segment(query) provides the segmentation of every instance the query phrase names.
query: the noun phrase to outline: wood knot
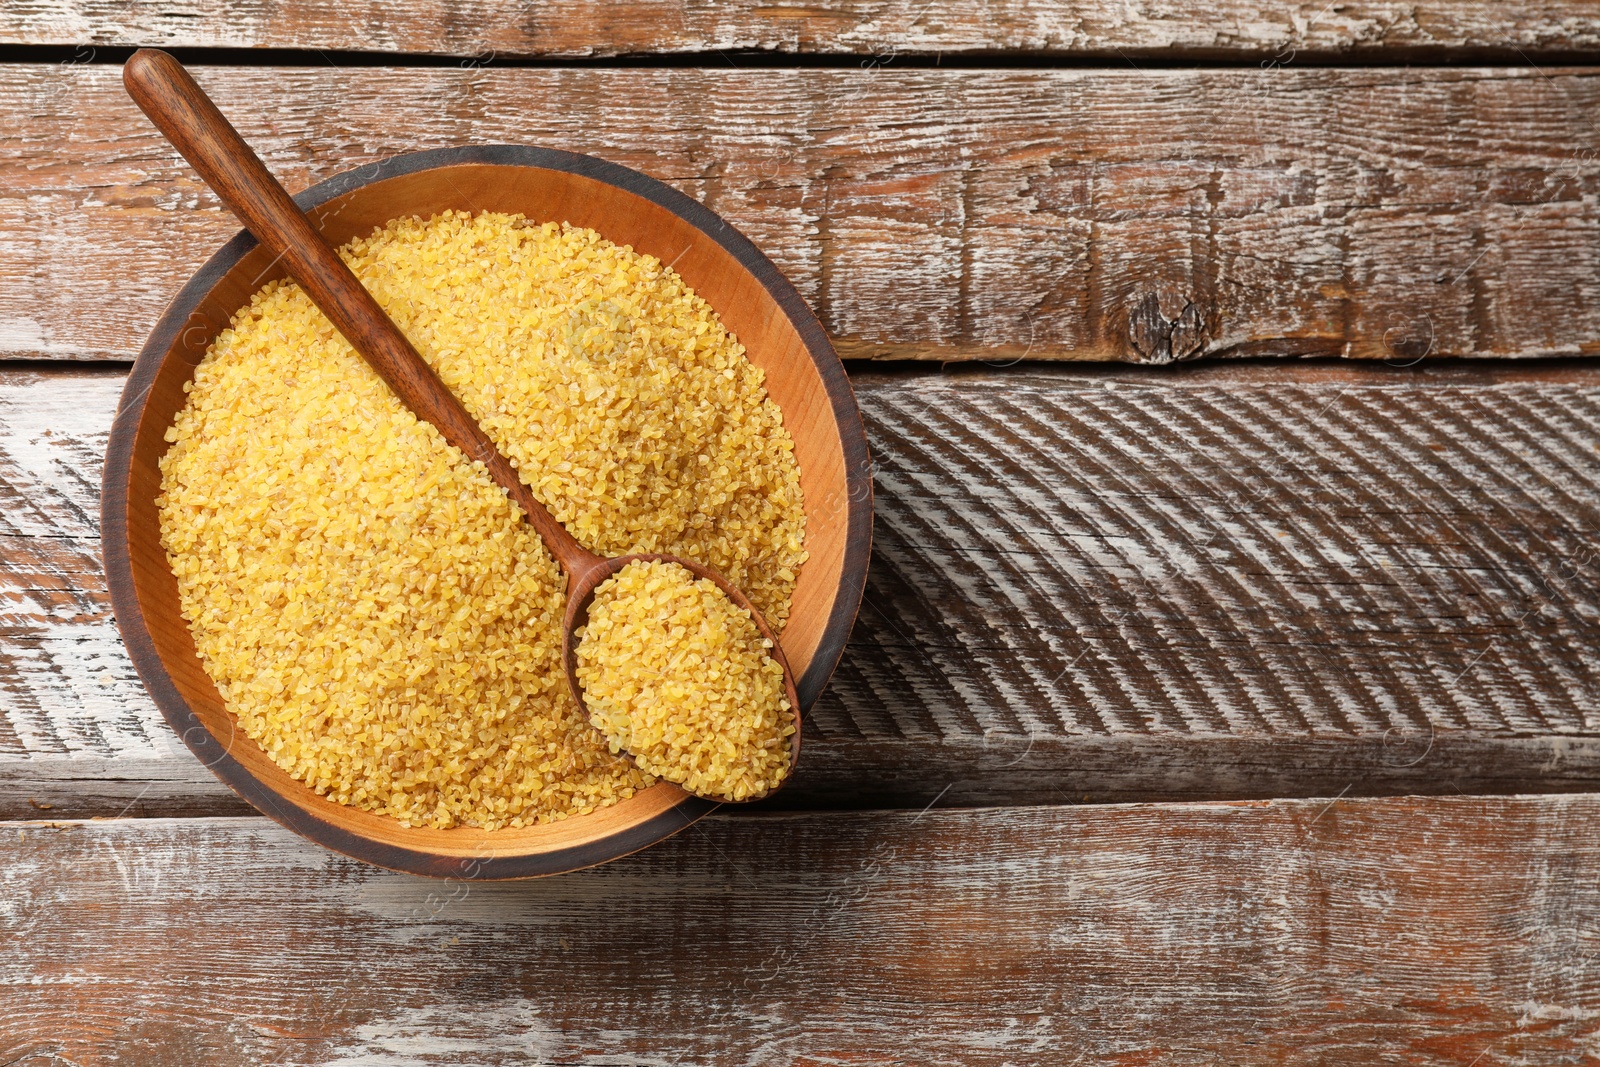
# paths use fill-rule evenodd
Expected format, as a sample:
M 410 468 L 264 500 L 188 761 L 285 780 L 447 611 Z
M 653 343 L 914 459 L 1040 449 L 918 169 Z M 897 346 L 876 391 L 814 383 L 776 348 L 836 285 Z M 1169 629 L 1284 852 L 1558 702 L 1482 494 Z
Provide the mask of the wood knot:
M 1128 311 L 1128 341 L 1139 356 L 1138 362 L 1148 364 L 1163 364 L 1196 357 L 1203 353 L 1208 342 L 1215 334 L 1216 307 L 1211 304 L 1204 306 L 1181 296 L 1164 291 L 1149 293 Z

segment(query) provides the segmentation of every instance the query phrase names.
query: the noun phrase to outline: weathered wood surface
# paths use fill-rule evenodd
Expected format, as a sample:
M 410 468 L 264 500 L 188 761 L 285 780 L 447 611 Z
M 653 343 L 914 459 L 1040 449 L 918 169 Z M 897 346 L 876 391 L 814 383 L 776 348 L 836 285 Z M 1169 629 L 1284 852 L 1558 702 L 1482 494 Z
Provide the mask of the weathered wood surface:
M 860 621 L 832 687 L 809 718 L 806 758 L 784 801 L 793 805 L 904 804 L 948 786 L 947 803 L 1600 789 L 1600 367 L 1469 364 L 1405 370 L 1339 363 L 1175 368 L 1160 373 L 1104 368 L 855 377 L 877 468 L 876 551 Z M 0 815 L 30 815 L 43 802 L 59 814 L 238 812 L 241 808 L 169 736 L 122 651 L 109 611 L 95 538 L 99 466 L 121 372 L 65 369 L 0 375 Z
M 1500 5 L 1463 0 L 1274 3 L 1268 0 L 1118 4 L 1094 0 L 931 0 L 844 0 L 827 4 L 775 4 L 754 0 L 709 4 L 669 0 L 518 2 L 415 0 L 334 4 L 297 0 L 190 0 L 156 5 L 107 0 L 10 0 L 0 8 L 0 43 L 47 45 L 159 45 L 164 47 L 321 49 L 454 55 L 486 61 L 523 56 L 575 57 L 755 50 L 789 53 L 848 53 L 886 64 L 900 53 L 1016 52 L 1115 58 L 1255 58 L 1280 64 L 1304 57 L 1423 58 L 1467 50 L 1508 54 L 1585 51 L 1600 47 L 1600 22 L 1591 6 L 1575 0 Z
M 200 78 L 292 189 L 393 153 L 473 141 L 549 144 L 603 155 L 668 181 L 728 216 L 766 250 L 813 304 L 847 357 L 1107 359 L 1158 362 L 1208 355 L 1343 355 L 1406 361 L 1427 355 L 1530 356 L 1600 351 L 1600 78 L 1591 70 L 1302 69 L 1258 70 L 883 70 L 206 68 Z M 19 120 L 0 150 L 0 355 L 80 359 L 131 357 L 169 297 L 236 226 L 126 98 L 113 66 L 14 65 L 0 84 L 0 110 Z
M 60 1063 L 351 1064 L 915 1064 L 978 1066 L 1022 1063 L 1539 1065 L 1589 1062 L 1600 1047 L 1599 797 L 1531 798 L 1451 798 L 870 813 L 715 816 L 660 846 L 603 868 L 533 883 L 471 884 L 421 880 L 346 861 L 257 818 L 0 825 L 0 1062 L 26 1067 Z

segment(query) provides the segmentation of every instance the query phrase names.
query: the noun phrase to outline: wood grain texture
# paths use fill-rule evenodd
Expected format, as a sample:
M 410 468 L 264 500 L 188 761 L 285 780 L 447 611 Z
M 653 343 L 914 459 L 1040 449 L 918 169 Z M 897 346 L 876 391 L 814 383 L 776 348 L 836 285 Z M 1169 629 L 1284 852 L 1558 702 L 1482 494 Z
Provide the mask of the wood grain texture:
M 1600 1052 L 1598 797 L 1282 801 L 1262 804 L 715 816 L 656 848 L 598 869 L 536 882 L 477 886 L 396 875 L 336 857 L 257 818 L 0 825 L 0 1061 L 15 1064 L 408 1064 L 922 1064 L 1115 1063 L 1529 1067 L 1586 1062 Z
M 1327 364 L 857 376 L 855 383 L 877 463 L 878 538 L 860 619 L 833 684 L 807 719 L 806 761 L 783 796 L 787 805 L 905 804 L 948 786 L 947 803 L 1600 789 L 1600 556 L 1600 371 L 1593 366 L 1380 368 Z M 0 393 L 0 727 L 0 814 L 30 815 L 29 797 L 64 814 L 113 814 L 135 798 L 146 813 L 239 811 L 170 739 L 117 643 L 98 566 L 92 500 L 119 375 L 68 370 L 5 376 Z M 98 785 L 95 773 L 124 759 L 130 777 Z M 184 781 L 202 783 L 185 809 Z
M 798 286 L 847 357 L 1092 359 L 1161 362 L 1211 355 L 1339 355 L 1405 361 L 1426 356 L 1565 356 L 1600 350 L 1600 79 L 1593 70 L 1301 69 L 1259 70 L 971 70 L 451 69 L 211 68 L 199 77 L 291 189 L 398 152 L 469 142 L 534 143 L 598 154 L 660 178 L 709 205 L 745 231 Z M 236 227 L 125 97 L 112 67 L 64 65 L 8 67 L 0 108 L 25 120 L 0 148 L 0 353 L 72 359 L 129 358 L 179 285 Z
M 900 53 L 1016 52 L 1101 57 L 1233 58 L 1260 54 L 1266 62 L 1290 62 L 1302 55 L 1407 58 L 1463 50 L 1558 52 L 1600 48 L 1600 23 L 1591 7 L 1576 0 L 1545 0 L 1508 7 L 1461 0 L 1273 3 L 1261 0 L 1120 4 L 1081 0 L 933 0 L 838 0 L 825 4 L 775 4 L 756 0 L 703 4 L 679 0 L 557 0 L 535 4 L 429 0 L 327 4 L 298 0 L 192 0 L 152 5 L 103 0 L 13 0 L 0 8 L 0 43 L 59 45 L 158 45 L 163 47 L 328 49 L 455 55 L 483 61 L 524 56 L 588 56 L 754 50 L 788 53 L 849 53 L 884 64 Z

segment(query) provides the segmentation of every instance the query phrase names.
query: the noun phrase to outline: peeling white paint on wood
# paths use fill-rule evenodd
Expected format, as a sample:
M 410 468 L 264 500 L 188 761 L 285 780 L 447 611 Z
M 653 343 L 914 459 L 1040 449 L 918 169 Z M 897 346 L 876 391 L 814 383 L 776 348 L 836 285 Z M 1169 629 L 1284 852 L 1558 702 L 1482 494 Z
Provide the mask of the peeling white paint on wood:
M 833 684 L 808 720 L 808 758 L 790 792 L 793 803 L 875 795 L 893 803 L 924 802 L 960 772 L 952 802 L 1308 792 L 1586 787 L 1600 780 L 1600 677 L 1591 651 L 1600 632 L 1600 560 L 1589 541 L 1600 526 L 1600 379 L 1592 370 L 1411 373 L 1283 367 L 1254 372 L 1214 370 L 1167 377 L 1073 372 L 857 377 L 878 475 L 876 555 L 857 629 Z M 120 373 L 65 371 L 0 378 L 0 501 L 0 591 L 0 812 L 28 814 L 31 800 L 78 814 L 242 810 L 180 747 L 143 692 L 114 632 L 94 539 L 95 485 Z
M 540 1019 L 535 1002 L 512 997 L 504 1002 L 483 1006 L 451 1004 L 414 1007 L 397 1004 L 388 1015 L 354 1027 L 347 1041 L 331 1049 L 326 1057 L 317 1061 L 323 1067 L 455 1067 L 466 1062 L 513 1062 L 544 1061 L 563 1047 L 562 1035 Z
M 714 816 L 666 843 L 604 867 L 536 882 L 477 885 L 400 876 L 335 856 L 259 818 L 9 824 L 0 828 L 0 1056 L 103 1063 L 140 1062 L 203 1043 L 209 1064 L 678 1063 L 898 1063 L 996 1065 L 1072 1056 L 1181 1064 L 1404 1063 L 1461 1067 L 1493 1042 L 1525 1065 L 1574 1063 L 1600 1040 L 1600 969 L 1591 932 L 1600 920 L 1596 796 L 1302 800 L 1240 805 L 1196 804 Z
M 94 371 L 63 377 L 11 372 L 0 378 L 0 664 L 0 758 L 82 756 L 174 759 L 180 750 L 154 713 L 124 651 L 107 603 L 98 546 L 99 472 L 124 375 Z
M 0 11 L 0 42 L 61 45 L 158 45 L 166 47 L 340 49 L 451 54 L 488 62 L 505 55 L 581 56 L 744 50 L 859 53 L 884 66 L 904 52 L 1017 51 L 1099 55 L 1202 57 L 1260 54 L 1262 64 L 1291 65 L 1304 53 L 1397 54 L 1448 49 L 1580 50 L 1600 46 L 1600 29 L 1590 8 L 1571 0 L 1519 5 L 1515 11 L 1465 0 L 1343 2 L 1231 0 L 1209 3 L 1108 3 L 1091 0 L 932 0 L 846 0 L 823 7 L 764 3 L 754 0 L 701 5 L 678 0 L 632 0 L 626 3 L 556 0 L 520 8 L 479 1 L 404 0 L 333 5 L 255 0 L 186 0 L 158 5 L 129 5 L 112 0 L 15 0 Z

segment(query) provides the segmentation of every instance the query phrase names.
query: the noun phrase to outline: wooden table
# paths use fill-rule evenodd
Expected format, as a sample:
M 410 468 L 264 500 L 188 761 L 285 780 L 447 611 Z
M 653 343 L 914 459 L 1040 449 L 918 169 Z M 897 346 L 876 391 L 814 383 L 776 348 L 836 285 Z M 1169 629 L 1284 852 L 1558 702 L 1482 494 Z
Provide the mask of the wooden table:
M 1543 0 L 1512 10 L 1463 0 L 1124 4 L 1089 0 L 533 3 L 0 0 L 0 818 L 0 1064 L 1461 1064 L 1564 1064 L 1600 1060 L 1600 372 L 1600 197 L 1600 14 L 1580 0 Z M 662 178 L 728 216 L 769 253 L 812 302 L 850 365 L 876 459 L 877 543 L 861 619 L 837 677 L 810 719 L 804 772 L 776 806 L 717 815 L 649 852 L 581 874 L 515 885 L 432 882 L 362 866 L 282 832 L 220 787 L 161 722 L 125 656 L 108 609 L 96 531 L 101 453 L 126 367 L 169 296 L 236 226 L 123 96 L 117 66 L 134 42 L 175 47 L 291 188 L 395 152 L 468 142 L 549 144 L 602 155 Z

